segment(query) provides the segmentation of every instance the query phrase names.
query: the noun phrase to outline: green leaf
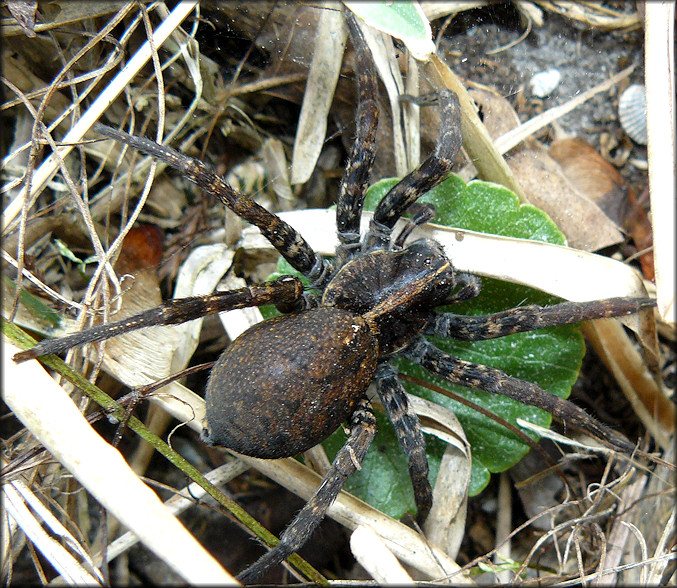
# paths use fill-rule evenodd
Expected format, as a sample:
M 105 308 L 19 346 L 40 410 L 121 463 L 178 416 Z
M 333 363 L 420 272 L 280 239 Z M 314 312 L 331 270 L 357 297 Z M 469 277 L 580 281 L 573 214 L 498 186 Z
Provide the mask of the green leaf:
M 83 275 L 85 275 L 86 265 L 97 261 L 98 257 L 96 255 L 87 257 L 85 260 L 82 260 L 73 253 L 63 241 L 57 238 L 54 243 L 59 253 L 64 257 L 78 265 L 79 272 Z
M 407 0 L 400 0 L 396 2 L 344 2 L 348 8 L 370 26 L 391 36 L 402 40 L 414 57 L 419 60 L 426 60 L 435 50 L 430 25 L 418 2 Z
M 518 334 L 492 340 L 473 342 L 434 339 L 434 343 L 444 351 L 456 357 L 500 369 L 515 377 L 536 383 L 546 390 L 562 397 L 567 397 L 578 375 L 584 351 L 583 339 L 575 326 L 565 326 Z M 545 213 L 530 205 L 520 205 L 517 196 L 504 187 L 489 182 L 473 181 L 467 184 L 458 176 L 451 176 L 419 200 L 436 205 L 437 213 L 433 223 L 491 234 L 537 240 L 557 244 L 565 244 L 565 238 Z M 408 391 L 453 409 L 462 424 L 472 448 L 473 461 L 469 493 L 477 495 L 489 482 L 490 474 L 506 470 L 522 458 L 530 448 L 501 425 L 474 410 L 421 386 L 405 384 Z M 515 425 L 518 418 L 546 427 L 552 422 L 548 413 L 504 397 L 450 384 L 443 380 L 432 377 L 419 366 L 401 359 L 396 363 L 399 370 L 450 390 L 487 409 Z M 483 278 L 483 289 L 478 297 L 446 309 L 457 314 L 487 314 L 526 304 L 552 304 L 558 302 L 556 298 L 530 288 Z M 372 210 L 398 179 L 386 179 L 372 186 L 367 193 L 365 207 Z
M 20 303 L 27 308 L 35 320 L 35 325 L 30 326 L 34 330 L 38 330 L 44 334 L 49 333 L 61 324 L 61 318 L 58 313 L 53 310 L 46 305 L 40 299 L 24 289 L 22 289 L 19 296 Z M 8 297 L 15 295 L 16 289 L 16 284 L 7 276 L 3 275 L 3 295 Z
M 535 240 L 562 245 L 566 243 L 564 236 L 546 213 L 531 205 L 521 205 L 516 195 L 507 188 L 490 182 L 472 181 L 467 184 L 458 176 L 452 174 L 448 179 L 419 199 L 419 202 L 428 202 L 434 204 L 437 210 L 433 223 L 490 234 Z M 365 210 L 373 210 L 385 194 L 399 181 L 395 177 L 379 181 L 370 187 L 365 198 Z
M 471 342 L 431 339 L 439 348 L 455 357 L 497 368 L 515 377 L 532 382 L 561 397 L 567 397 L 578 376 L 584 351 L 583 339 L 575 326 L 562 326 L 485 341 Z M 565 238 L 545 213 L 530 205 L 522 205 L 510 190 L 490 182 L 474 181 L 467 183 L 453 175 L 419 200 L 435 205 L 437 213 L 433 223 L 497 235 L 530 239 L 564 245 Z M 379 432 L 361 470 L 349 478 L 345 488 L 380 510 L 396 518 L 415 511 L 407 464 L 390 424 L 384 416 L 379 415 Z M 493 420 L 466 406 L 421 386 L 404 383 L 409 392 L 448 407 L 456 413 L 472 447 L 472 468 L 469 493 L 476 496 L 488 484 L 491 473 L 504 471 L 519 461 L 530 448 L 517 437 Z M 515 425 L 518 418 L 546 427 L 552 422 L 549 413 L 501 396 L 449 384 L 431 376 L 419 366 L 398 358 L 395 363 L 398 370 L 450 390 L 483 407 Z M 486 314 L 528 304 L 552 305 L 559 300 L 540 291 L 491 279 L 483 279 L 482 292 L 478 297 L 446 309 L 457 314 Z M 436 438 L 426 435 L 427 453 L 431 468 L 430 480 L 433 484 L 445 444 Z M 364 207 L 371 211 L 398 179 L 385 179 L 369 187 Z M 345 441 L 345 432 L 339 430 L 323 444 L 331 460 Z M 279 274 L 294 273 L 285 261 L 278 263 Z

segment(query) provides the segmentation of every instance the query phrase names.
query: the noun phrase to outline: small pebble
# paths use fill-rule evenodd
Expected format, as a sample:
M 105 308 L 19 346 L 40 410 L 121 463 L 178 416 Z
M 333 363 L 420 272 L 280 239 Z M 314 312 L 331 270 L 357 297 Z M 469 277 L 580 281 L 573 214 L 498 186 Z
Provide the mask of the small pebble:
M 529 84 L 533 95 L 540 98 L 544 98 L 550 95 L 558 85 L 561 79 L 561 73 L 556 69 L 551 69 L 535 74 L 530 80 Z

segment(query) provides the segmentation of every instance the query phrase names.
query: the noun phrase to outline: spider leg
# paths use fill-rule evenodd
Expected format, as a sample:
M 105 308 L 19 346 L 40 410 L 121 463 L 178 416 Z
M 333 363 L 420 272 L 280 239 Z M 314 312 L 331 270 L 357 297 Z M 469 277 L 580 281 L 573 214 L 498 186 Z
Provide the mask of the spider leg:
M 333 503 L 348 477 L 358 469 L 376 433 L 376 423 L 372 408 L 367 400 L 362 398 L 350 418 L 350 435 L 343 447 L 339 452 L 321 484 L 310 499 L 280 536 L 280 542 L 251 566 L 239 574 L 237 579 L 243 583 L 251 583 L 272 567 L 280 563 L 305 544 L 324 517 L 328 508 Z
M 196 159 L 184 155 L 168 146 L 160 145 L 150 139 L 131 135 L 123 131 L 97 123 L 93 129 L 101 135 L 128 145 L 162 161 L 181 172 L 184 176 L 204 190 L 217 198 L 226 206 L 243 219 L 257 227 L 268 240 L 295 269 L 311 280 L 313 287 L 322 286 L 326 280 L 329 272 L 329 265 L 320 255 L 316 253 L 299 233 L 276 215 L 271 213 L 248 197 L 236 191 L 204 163 Z
M 346 263 L 359 248 L 360 234 L 360 220 L 366 191 L 375 156 L 375 136 L 378 123 L 377 88 L 375 69 L 371 55 L 363 35 L 352 14 L 348 14 L 347 22 L 355 51 L 355 71 L 357 75 L 358 99 L 356 117 L 356 133 L 354 143 L 343 175 L 339 187 L 336 218 L 338 235 L 340 243 L 336 252 L 336 267 L 339 268 Z
M 423 203 L 415 202 L 405 211 L 412 216 L 396 238 L 393 245 L 397 248 L 402 248 L 406 240 L 414 229 L 418 226 L 422 225 L 433 220 L 436 214 L 436 209 L 434 205 L 429 203 Z
M 407 399 L 406 392 L 400 381 L 394 368 L 389 363 L 383 363 L 378 367 L 375 377 L 378 394 L 384 406 L 395 431 L 401 448 L 407 457 L 417 510 L 417 518 L 420 525 L 425 521 L 432 505 L 432 489 L 428 478 L 429 466 L 425 451 L 425 440 L 421 431 L 419 419 L 411 408 Z
M 48 354 L 60 353 L 83 344 L 108 339 L 132 331 L 152 326 L 180 324 L 199 318 L 228 310 L 279 303 L 291 305 L 302 300 L 304 286 L 299 279 L 291 276 L 282 276 L 275 281 L 256 284 L 240 289 L 213 293 L 209 295 L 170 300 L 157 307 L 149 309 L 138 314 L 121 320 L 97 326 L 55 339 L 45 339 L 34 347 L 14 355 L 13 360 L 19 362 L 24 361 Z
M 441 118 L 441 127 L 436 147 L 432 154 L 390 190 L 377 205 L 365 241 L 364 249 L 368 251 L 374 249 L 384 248 L 388 246 L 394 225 L 404 212 L 421 196 L 437 185 L 446 178 L 462 144 L 460 103 L 455 93 L 450 90 L 444 89 L 433 95 L 439 105 Z M 433 101 L 429 95 L 417 101 L 424 105 Z
M 626 453 L 632 453 L 635 446 L 622 436 L 586 413 L 583 409 L 549 392 L 530 382 L 512 377 L 500 370 L 455 358 L 437 348 L 426 340 L 420 337 L 403 352 L 406 356 L 419 364 L 432 374 L 455 384 L 506 396 L 525 404 L 545 410 L 566 424 L 583 431 L 607 442 L 615 448 Z
M 589 302 L 565 302 L 546 307 L 531 305 L 482 316 L 456 315 L 452 313 L 437 314 L 426 329 L 427 334 L 467 341 L 490 339 L 526 331 L 531 331 L 545 327 L 577 323 L 586 320 L 625 316 L 656 305 L 656 301 L 652 299 L 636 298 L 614 298 Z

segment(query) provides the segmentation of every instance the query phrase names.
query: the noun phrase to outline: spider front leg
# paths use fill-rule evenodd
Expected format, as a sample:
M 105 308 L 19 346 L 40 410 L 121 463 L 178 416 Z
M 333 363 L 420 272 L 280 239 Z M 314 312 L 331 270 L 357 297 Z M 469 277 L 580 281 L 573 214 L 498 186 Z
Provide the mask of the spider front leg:
M 420 337 L 405 350 L 404 355 L 419 364 L 432 374 L 445 379 L 451 383 L 509 397 L 524 404 L 545 410 L 564 423 L 605 441 L 618 450 L 629 454 L 634 451 L 635 446 L 622 436 L 586 413 L 583 409 L 549 392 L 530 382 L 515 378 L 497 369 L 455 358 L 439 349 L 424 339 Z
M 336 252 L 336 267 L 341 268 L 359 248 L 360 236 L 360 220 L 369 179 L 375 156 L 376 147 L 375 140 L 379 114 L 377 104 L 377 78 L 373 61 L 365 39 L 352 14 L 348 13 L 347 21 L 355 52 L 355 69 L 357 77 L 358 95 L 355 138 L 349 158 L 339 186 L 336 215 L 338 237 L 340 242 Z
M 280 563 L 305 544 L 324 517 L 327 510 L 335 500 L 348 477 L 361 467 L 361 463 L 376 434 L 376 422 L 373 411 L 368 401 L 364 397 L 358 403 L 350 418 L 350 436 L 334 460 L 322 483 L 310 499 L 280 536 L 280 542 L 251 566 L 238 575 L 238 580 L 245 584 L 253 582 L 270 568 Z
M 432 505 L 432 489 L 428 478 L 429 472 L 429 466 L 425 451 L 425 441 L 420 426 L 420 421 L 408 402 L 405 390 L 397 376 L 395 369 L 389 363 L 384 363 L 379 366 L 375 375 L 378 394 L 392 424 L 400 445 L 408 460 L 408 464 L 417 510 L 417 517 L 419 524 L 424 524 Z
M 313 250 L 307 242 L 294 228 L 274 214 L 268 211 L 250 198 L 235 190 L 203 162 L 185 155 L 167 146 L 159 144 L 145 137 L 138 137 L 117 129 L 96 123 L 93 130 L 104 136 L 137 149 L 165 163 L 180 172 L 188 179 L 219 200 L 244 220 L 256 226 L 264 236 L 294 268 L 310 280 L 312 288 L 321 287 L 326 284 L 330 271 L 330 266 L 322 257 Z
M 408 208 L 422 196 L 446 178 L 462 145 L 461 122 L 461 112 L 459 100 L 455 93 L 450 90 L 445 89 L 433 94 L 415 99 L 419 104 L 426 105 L 435 102 L 439 105 L 441 121 L 441 126 L 437 144 L 432 154 L 390 190 L 377 205 L 363 247 L 364 251 L 387 248 L 390 242 L 390 237 L 396 222 Z
M 457 315 L 452 313 L 437 314 L 426 329 L 426 334 L 446 338 L 450 337 L 458 340 L 471 341 L 490 339 L 551 326 L 557 326 L 578 323 L 582 321 L 623 316 L 633 314 L 656 305 L 656 300 L 647 298 L 613 298 L 588 302 L 565 302 L 546 307 L 531 305 L 482 316 Z
M 44 340 L 32 348 L 14 355 L 12 360 L 20 362 L 49 354 L 57 354 L 84 344 L 103 340 L 147 327 L 180 324 L 209 315 L 229 310 L 272 304 L 291 306 L 301 303 L 304 290 L 302 282 L 297 278 L 290 276 L 282 276 L 275 281 L 256 284 L 243 288 L 229 291 L 216 292 L 209 295 L 170 300 L 159 306 L 121 320 L 101 325 L 58 338 Z

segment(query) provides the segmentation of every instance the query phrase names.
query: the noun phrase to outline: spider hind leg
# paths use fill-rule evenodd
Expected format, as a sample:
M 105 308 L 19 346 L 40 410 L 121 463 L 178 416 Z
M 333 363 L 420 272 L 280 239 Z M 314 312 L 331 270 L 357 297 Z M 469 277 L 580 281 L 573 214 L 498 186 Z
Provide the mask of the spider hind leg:
M 420 525 L 424 523 L 432 506 L 432 490 L 429 480 L 429 466 L 425 451 L 426 445 L 420 426 L 420 421 L 408 402 L 405 390 L 400 381 L 394 368 L 389 363 L 383 363 L 379 367 L 375 376 L 378 394 L 385 408 L 401 447 L 407 458 L 417 511 L 417 518 Z
M 545 410 L 564 423 L 606 442 L 616 449 L 628 454 L 633 453 L 636 447 L 624 437 L 589 415 L 581 408 L 572 403 L 549 392 L 530 382 L 513 377 L 498 369 L 474 363 L 456 358 L 442 351 L 421 337 L 420 337 L 403 352 L 405 356 L 418 363 L 429 372 L 454 384 L 505 396 L 531 406 Z
M 280 563 L 305 544 L 324 517 L 328 508 L 335 500 L 348 477 L 358 469 L 376 433 L 376 421 L 370 403 L 364 397 L 358 404 L 350 417 L 350 436 L 334 460 L 323 481 L 314 494 L 280 536 L 280 542 L 251 566 L 238 575 L 238 580 L 245 584 L 252 583 L 270 568 Z

